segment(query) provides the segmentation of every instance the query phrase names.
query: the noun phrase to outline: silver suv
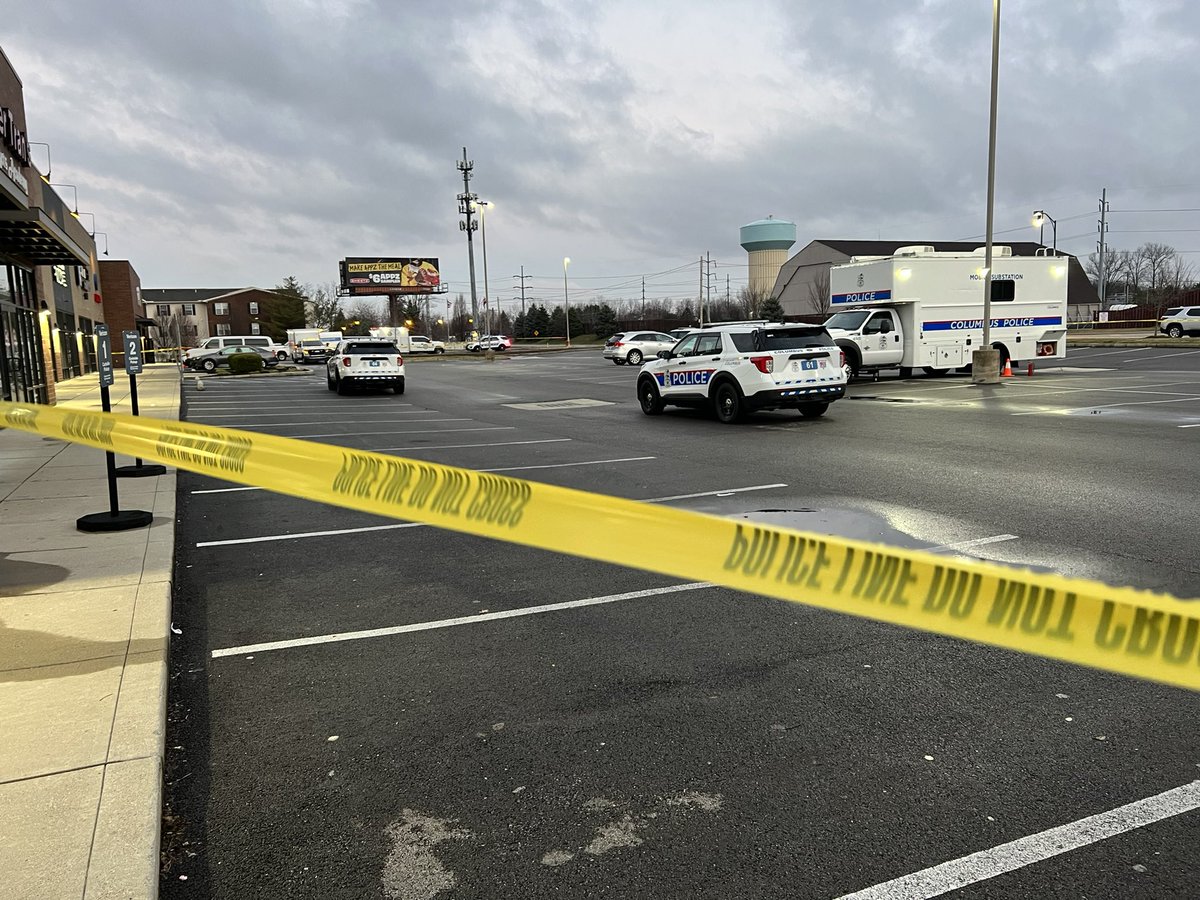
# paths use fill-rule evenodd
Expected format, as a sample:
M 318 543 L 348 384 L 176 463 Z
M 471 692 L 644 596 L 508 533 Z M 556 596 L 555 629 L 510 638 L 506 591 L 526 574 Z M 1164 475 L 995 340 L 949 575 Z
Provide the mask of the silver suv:
M 1181 337 L 1185 334 L 1200 334 L 1200 305 L 1190 307 L 1179 307 L 1167 309 L 1159 321 L 1159 330 L 1174 338 Z
M 710 407 L 721 422 L 732 423 L 744 419 L 750 412 L 763 409 L 795 408 L 806 418 L 822 417 L 831 402 L 845 395 L 847 380 L 843 355 L 824 326 L 771 323 L 729 323 L 706 326 L 687 335 L 670 350 L 663 351 L 642 367 L 637 384 L 638 400 L 645 415 L 659 415 L 666 405 Z
M 655 357 L 660 350 L 669 349 L 675 345 L 677 339 L 668 334 L 651 331 L 632 331 L 615 334 L 606 341 L 602 353 L 603 358 L 610 359 L 617 365 L 627 364 L 639 367 L 646 357 Z

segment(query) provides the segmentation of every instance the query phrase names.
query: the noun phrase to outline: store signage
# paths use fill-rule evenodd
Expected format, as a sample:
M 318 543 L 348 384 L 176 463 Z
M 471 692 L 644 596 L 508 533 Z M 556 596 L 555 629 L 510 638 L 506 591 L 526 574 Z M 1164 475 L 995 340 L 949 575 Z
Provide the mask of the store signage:
M 114 384 L 114 375 L 111 342 L 108 327 L 103 324 L 97 324 L 94 329 L 96 343 L 97 361 L 101 386 L 110 386 Z
M 0 107 L 0 142 L 11 155 L 0 156 L 0 173 L 6 176 L 20 187 L 27 195 L 28 191 L 28 181 L 21 169 L 30 165 L 28 134 L 19 129 L 14 113 L 9 107 Z

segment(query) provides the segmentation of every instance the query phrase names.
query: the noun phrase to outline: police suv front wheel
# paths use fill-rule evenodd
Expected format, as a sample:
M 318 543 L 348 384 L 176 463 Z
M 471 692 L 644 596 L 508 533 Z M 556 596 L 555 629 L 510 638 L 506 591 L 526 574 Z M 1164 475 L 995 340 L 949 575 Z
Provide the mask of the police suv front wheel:
M 741 421 L 745 414 L 745 404 L 737 387 L 733 382 L 725 381 L 717 386 L 713 394 L 713 402 L 715 415 L 720 422 L 730 424 Z
M 638 387 L 638 398 L 643 413 L 649 416 L 661 415 L 666 405 L 662 400 L 654 380 L 647 377 L 640 381 Z

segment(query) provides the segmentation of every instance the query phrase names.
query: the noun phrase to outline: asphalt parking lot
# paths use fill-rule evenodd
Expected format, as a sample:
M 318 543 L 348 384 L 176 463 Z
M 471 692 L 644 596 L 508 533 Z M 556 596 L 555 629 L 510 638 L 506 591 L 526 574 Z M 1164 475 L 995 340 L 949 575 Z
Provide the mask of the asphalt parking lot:
M 1180 690 L 623 568 L 378 518 L 181 473 L 168 753 L 165 897 L 240 897 L 799 897 L 1067 897 L 1192 896 L 1200 868 L 1193 851 L 1200 834 L 1200 752 L 1193 732 L 1200 698 Z M 332 395 L 321 376 L 214 381 L 185 393 L 188 420 L 369 449 L 672 506 L 968 555 L 1200 598 L 1194 474 L 1200 435 L 1200 350 L 1074 350 L 1062 364 L 976 388 L 965 377 L 859 380 L 822 420 L 769 411 L 733 427 L 686 409 L 645 418 L 634 401 L 635 370 L 602 361 L 598 350 L 498 358 L 443 358 L 410 362 L 406 394 Z

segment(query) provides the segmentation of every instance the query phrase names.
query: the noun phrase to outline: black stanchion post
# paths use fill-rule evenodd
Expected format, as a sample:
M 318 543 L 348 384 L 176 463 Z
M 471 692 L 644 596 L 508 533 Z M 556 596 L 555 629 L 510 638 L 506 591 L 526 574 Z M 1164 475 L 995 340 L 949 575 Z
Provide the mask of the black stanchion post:
M 139 415 L 137 388 L 137 377 L 143 370 L 140 342 L 140 337 L 136 331 L 123 331 L 122 336 L 124 352 L 124 365 L 129 378 L 131 407 L 133 416 Z M 166 471 L 165 466 L 158 464 L 144 464 L 140 458 L 135 458 L 135 465 L 116 467 L 115 472 L 118 477 L 145 477 L 163 475 Z
M 77 519 L 77 529 L 86 532 L 104 532 L 126 530 L 150 525 L 153 519 L 152 513 L 141 510 L 120 510 L 117 494 L 115 456 L 114 451 L 106 451 L 106 465 L 110 508 L 108 512 L 88 514 Z M 102 410 L 106 413 L 111 412 L 109 388 L 114 382 L 111 343 L 107 326 L 99 323 L 94 330 L 97 343 L 97 360 L 99 371 Z

